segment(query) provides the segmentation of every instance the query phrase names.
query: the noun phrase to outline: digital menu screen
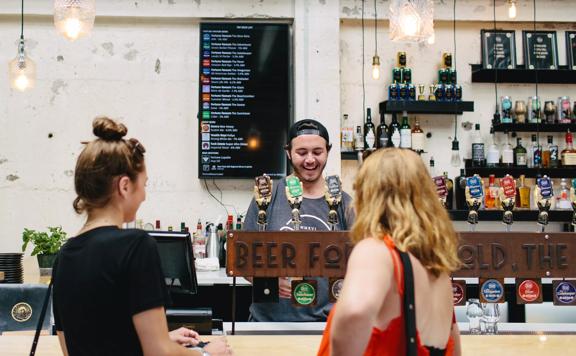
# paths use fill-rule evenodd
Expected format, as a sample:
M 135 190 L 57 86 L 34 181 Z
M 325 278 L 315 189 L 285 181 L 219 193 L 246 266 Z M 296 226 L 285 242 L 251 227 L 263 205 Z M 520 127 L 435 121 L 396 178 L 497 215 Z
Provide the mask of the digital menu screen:
M 199 120 L 199 178 L 252 178 L 265 173 L 276 178 L 285 176 L 287 171 L 287 160 L 283 148 L 286 142 L 287 133 L 291 120 L 291 55 L 290 24 L 240 23 L 224 23 L 201 23 L 200 28 Z

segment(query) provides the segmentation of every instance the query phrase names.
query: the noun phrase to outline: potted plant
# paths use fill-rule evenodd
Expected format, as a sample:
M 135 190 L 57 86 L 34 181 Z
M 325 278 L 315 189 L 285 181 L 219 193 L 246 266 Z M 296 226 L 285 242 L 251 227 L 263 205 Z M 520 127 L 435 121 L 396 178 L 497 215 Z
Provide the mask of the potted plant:
M 37 256 L 38 262 L 40 268 L 51 268 L 57 255 L 57 253 L 64 242 L 65 242 L 67 234 L 63 231 L 61 226 L 55 227 L 48 227 L 48 232 L 29 229 L 25 228 L 22 236 L 23 242 L 22 251 L 24 252 L 30 242 L 35 246 L 30 256 Z

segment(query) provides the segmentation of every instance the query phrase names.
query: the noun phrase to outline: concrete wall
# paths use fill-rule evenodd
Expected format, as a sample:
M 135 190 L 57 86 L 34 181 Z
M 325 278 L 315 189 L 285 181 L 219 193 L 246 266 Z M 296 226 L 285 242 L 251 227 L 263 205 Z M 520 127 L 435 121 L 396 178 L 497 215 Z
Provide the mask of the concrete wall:
M 148 196 L 138 215 L 146 222 L 160 219 L 164 225 L 178 226 L 181 220 L 191 225 L 200 217 L 204 220 L 224 219 L 226 210 L 208 195 L 205 184 L 219 197 L 219 193 L 212 181 L 197 180 L 196 115 L 197 110 L 198 24 L 203 19 L 282 19 L 294 22 L 295 118 L 316 117 L 326 124 L 333 138 L 338 138 L 341 113 L 346 113 L 359 125 L 362 117 L 360 0 L 210 0 L 98 0 L 96 26 L 91 36 L 71 43 L 56 34 L 52 22 L 52 1 L 28 0 L 25 33 L 28 54 L 37 64 L 38 77 L 36 89 L 23 93 L 13 91 L 8 87 L 7 69 L 0 72 L 0 133 L 0 252 L 19 251 L 23 227 L 40 229 L 48 225 L 61 225 L 73 235 L 84 221 L 72 211 L 74 163 L 81 148 L 80 141 L 91 139 L 90 122 L 96 115 L 108 115 L 126 122 L 130 135 L 138 138 L 146 145 L 149 177 Z M 452 1 L 437 1 L 436 44 L 432 46 L 392 43 L 388 40 L 386 15 L 389 2 L 378 0 L 379 18 L 379 53 L 382 60 L 382 78 L 377 82 L 370 78 L 370 63 L 374 48 L 373 3 L 366 2 L 366 104 L 374 109 L 386 96 L 385 92 L 396 51 L 407 50 L 415 82 L 430 83 L 434 78 L 441 52 L 452 51 Z M 466 100 L 476 100 L 476 111 L 462 116 L 457 122 L 480 122 L 486 136 L 494 104 L 493 85 L 471 84 L 469 63 L 480 63 L 479 29 L 492 27 L 491 0 L 457 1 L 457 67 Z M 538 24 L 543 28 L 557 28 L 561 64 L 565 63 L 563 30 L 574 27 L 576 3 L 570 1 L 538 1 L 539 20 L 560 22 Z M 16 55 L 19 32 L 19 0 L 0 1 L 0 53 L 5 64 Z M 439 167 L 448 167 L 449 142 L 453 134 L 453 117 L 422 116 L 423 129 L 434 134 L 427 144 Z M 252 182 L 248 180 L 217 180 L 226 209 L 234 214 L 244 212 L 249 202 Z M 357 166 L 353 162 L 339 162 L 339 141 L 335 140 L 327 173 L 341 173 L 349 189 Z M 576 99 L 576 86 L 540 85 L 540 94 L 544 98 L 567 94 Z M 533 93 L 534 85 L 500 85 L 500 92 L 524 99 Z M 521 63 L 521 30 L 532 28 L 531 22 L 500 25 L 518 30 L 517 47 Z M 520 1 L 519 16 L 520 21 L 532 21 L 530 2 Z M 459 136 L 463 153 L 468 145 L 467 134 L 459 125 Z M 505 2 L 498 0 L 497 4 L 498 20 L 505 20 Z M 501 228 L 496 223 L 485 228 Z M 451 176 L 458 172 L 450 167 Z

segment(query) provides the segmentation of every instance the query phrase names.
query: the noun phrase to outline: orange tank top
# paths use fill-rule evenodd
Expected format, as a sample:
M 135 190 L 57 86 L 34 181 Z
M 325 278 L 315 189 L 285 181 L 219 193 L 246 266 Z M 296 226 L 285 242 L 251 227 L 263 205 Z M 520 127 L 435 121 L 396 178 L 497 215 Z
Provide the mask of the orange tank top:
M 406 354 L 406 340 L 403 310 L 401 315 L 391 321 L 385 330 L 381 330 L 373 326 L 369 342 L 363 355 L 366 356 L 397 356 Z M 384 240 L 391 253 L 394 266 L 394 274 L 397 287 L 402 301 L 404 291 L 403 267 L 400 258 L 392 240 L 387 235 Z M 317 356 L 330 356 L 330 334 L 332 319 L 337 305 L 336 303 L 330 312 Z M 422 344 L 418 333 L 416 334 L 417 350 L 418 356 L 429 356 L 430 352 L 428 348 Z M 454 341 L 451 335 L 445 347 L 445 356 L 453 356 Z

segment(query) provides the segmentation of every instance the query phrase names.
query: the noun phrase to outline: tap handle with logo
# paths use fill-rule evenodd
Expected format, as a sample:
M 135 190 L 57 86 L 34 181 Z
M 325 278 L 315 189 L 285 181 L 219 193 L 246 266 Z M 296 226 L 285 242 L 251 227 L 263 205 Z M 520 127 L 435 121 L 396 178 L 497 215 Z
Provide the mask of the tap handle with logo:
M 338 175 L 333 175 L 325 177 L 325 186 L 326 190 L 324 196 L 329 208 L 328 222 L 333 232 L 336 228 L 336 226 L 339 222 L 338 217 L 338 208 L 341 203 L 342 199 L 342 187 L 340 179 Z
M 504 178 L 500 179 L 499 198 L 504 212 L 502 221 L 506 225 L 508 230 L 513 221 L 513 210 L 515 205 L 516 185 L 513 177 L 507 174 Z
M 475 226 L 478 222 L 478 211 L 481 207 L 484 194 L 483 187 L 483 183 L 478 175 L 474 175 L 474 176 L 466 178 L 466 183 L 465 194 L 466 200 L 469 210 L 468 219 L 468 223 L 473 231 Z
M 293 176 L 286 177 L 286 187 L 285 189 L 288 202 L 292 210 L 292 222 L 294 230 L 299 230 L 301 222 L 299 209 L 303 198 L 303 186 L 301 181 L 297 177 Z
M 255 178 L 254 195 L 256 203 L 258 207 L 258 216 L 257 223 L 262 231 L 265 230 L 267 223 L 267 218 L 266 211 L 271 201 L 272 193 L 273 182 L 268 175 L 264 174 Z
M 545 227 L 548 223 L 549 218 L 548 213 L 550 209 L 553 197 L 552 182 L 548 176 L 544 175 L 543 177 L 537 179 L 537 184 L 534 191 L 535 199 L 539 211 L 538 220 L 538 224 L 541 228 L 541 232 L 544 232 Z

